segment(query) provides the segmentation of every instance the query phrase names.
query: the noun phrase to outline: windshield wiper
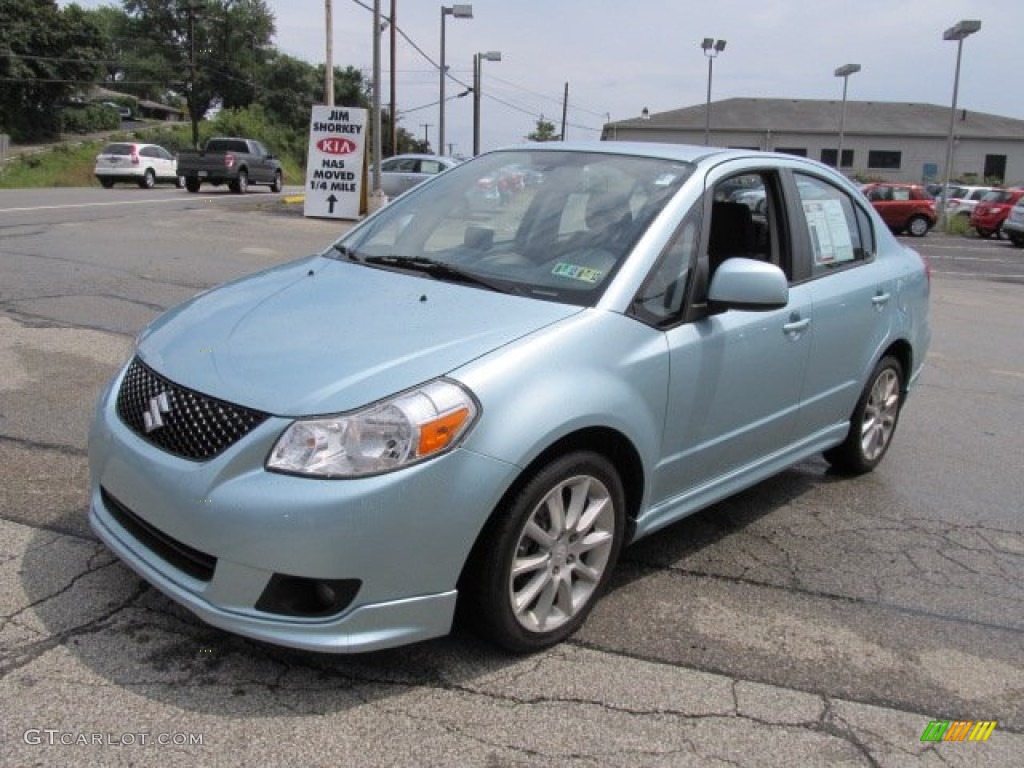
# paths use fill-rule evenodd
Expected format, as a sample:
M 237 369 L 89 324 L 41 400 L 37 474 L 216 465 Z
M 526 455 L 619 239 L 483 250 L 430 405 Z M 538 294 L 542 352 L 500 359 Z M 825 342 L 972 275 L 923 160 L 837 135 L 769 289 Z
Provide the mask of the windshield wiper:
M 352 261 L 360 261 L 360 260 L 355 251 L 347 246 L 340 243 L 333 243 L 329 250 L 333 251 L 340 255 L 340 256 Z
M 373 265 L 392 266 L 402 269 L 424 273 L 441 280 L 449 280 L 479 287 L 502 293 L 510 293 L 509 288 L 448 263 L 437 261 L 424 257 L 390 256 L 374 256 L 365 258 L 362 262 Z

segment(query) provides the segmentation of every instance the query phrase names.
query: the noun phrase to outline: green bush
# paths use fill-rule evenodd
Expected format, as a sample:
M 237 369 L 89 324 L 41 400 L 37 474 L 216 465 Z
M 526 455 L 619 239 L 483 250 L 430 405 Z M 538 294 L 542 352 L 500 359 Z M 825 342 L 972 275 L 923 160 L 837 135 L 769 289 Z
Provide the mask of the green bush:
M 117 130 L 120 126 L 120 115 L 116 110 L 108 106 L 100 104 L 89 104 L 82 106 L 67 106 L 61 110 L 59 122 L 61 133 L 86 133 L 107 130 Z

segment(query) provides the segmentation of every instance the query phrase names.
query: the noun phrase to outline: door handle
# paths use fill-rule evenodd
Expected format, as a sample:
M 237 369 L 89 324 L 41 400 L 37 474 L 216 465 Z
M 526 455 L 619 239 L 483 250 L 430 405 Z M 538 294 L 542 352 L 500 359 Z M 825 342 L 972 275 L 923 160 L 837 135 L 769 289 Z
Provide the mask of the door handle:
M 879 292 L 871 299 L 872 303 L 876 310 L 881 311 L 890 299 L 891 295 L 889 292 Z
M 791 316 L 791 321 L 783 325 L 783 331 L 787 334 L 795 336 L 808 327 L 810 323 L 810 318 L 799 319 L 799 316 Z

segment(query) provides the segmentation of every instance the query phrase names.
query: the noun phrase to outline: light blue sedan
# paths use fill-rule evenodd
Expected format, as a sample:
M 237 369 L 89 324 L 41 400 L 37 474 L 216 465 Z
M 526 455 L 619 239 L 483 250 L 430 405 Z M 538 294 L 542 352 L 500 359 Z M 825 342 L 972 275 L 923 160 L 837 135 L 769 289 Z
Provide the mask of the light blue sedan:
M 513 651 L 532 651 L 562 641 L 582 624 L 606 584 L 622 547 L 820 451 L 840 472 L 861 473 L 876 467 L 891 443 L 905 397 L 919 376 L 928 343 L 929 272 L 916 252 L 898 243 L 857 189 L 824 165 L 789 155 L 656 144 L 555 144 L 488 153 L 420 185 L 357 226 L 326 251 L 204 293 L 158 319 L 141 335 L 134 356 L 101 396 L 90 436 L 91 524 L 102 540 L 141 576 L 212 625 L 251 637 L 298 648 L 336 652 L 368 651 L 444 635 L 450 630 L 458 601 L 489 638 Z M 479 186 L 513 165 L 537 180 L 494 206 L 478 206 Z M 765 202 L 754 209 L 731 198 L 737 187 Z

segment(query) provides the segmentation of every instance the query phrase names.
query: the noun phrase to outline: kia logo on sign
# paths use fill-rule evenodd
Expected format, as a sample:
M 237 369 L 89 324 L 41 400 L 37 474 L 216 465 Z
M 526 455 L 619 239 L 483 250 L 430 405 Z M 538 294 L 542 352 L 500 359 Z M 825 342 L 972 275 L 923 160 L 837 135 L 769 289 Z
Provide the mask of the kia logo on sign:
M 337 155 L 349 154 L 357 151 L 357 147 L 355 143 L 347 139 L 335 138 L 325 138 L 318 141 L 316 146 L 320 151 L 328 154 Z

